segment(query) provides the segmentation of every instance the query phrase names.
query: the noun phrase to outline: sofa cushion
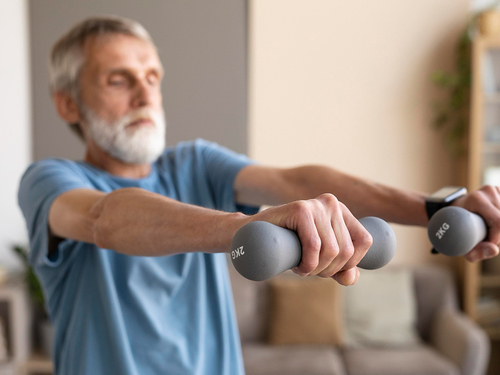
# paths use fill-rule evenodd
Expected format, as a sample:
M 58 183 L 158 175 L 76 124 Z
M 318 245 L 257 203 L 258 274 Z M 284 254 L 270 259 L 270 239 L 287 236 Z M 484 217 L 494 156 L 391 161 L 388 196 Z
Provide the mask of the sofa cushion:
M 237 272 L 231 262 L 228 261 L 229 274 L 230 274 L 233 292 L 235 307 L 240 335 L 241 341 L 264 341 L 266 337 L 266 328 L 265 326 L 268 321 L 268 298 L 267 293 L 268 291 L 267 282 L 258 282 L 247 280 Z
M 339 314 L 341 310 L 338 306 L 339 301 L 338 294 L 338 284 L 332 279 L 327 279 L 316 277 L 305 278 L 295 277 L 279 277 L 270 281 L 270 314 L 268 343 L 273 344 L 326 344 L 339 345 L 341 341 L 341 321 Z
M 441 309 L 446 308 L 458 309 L 456 283 L 450 270 L 441 266 L 431 265 L 422 265 L 413 267 L 416 295 L 418 307 L 418 319 L 417 326 L 421 336 L 425 341 L 429 341 L 431 335 L 433 322 L 437 314 Z
M 441 355 L 436 351 L 424 345 L 419 345 L 411 348 L 398 348 L 387 349 L 365 348 L 352 348 L 344 349 L 343 353 L 345 366 L 349 375 L 460 375 L 461 373 L 457 365 Z
M 414 285 L 412 273 L 405 269 L 383 269 L 376 272 L 368 271 L 362 271 L 359 281 L 354 285 L 344 290 L 345 315 L 345 341 L 347 346 L 358 346 L 369 345 L 374 346 L 415 345 L 420 341 L 416 327 L 417 317 L 417 310 Z
M 313 345 L 271 346 L 264 344 L 243 344 L 243 353 L 246 375 L 309 375 L 347 375 L 341 358 L 337 349 L 333 347 L 325 345 Z

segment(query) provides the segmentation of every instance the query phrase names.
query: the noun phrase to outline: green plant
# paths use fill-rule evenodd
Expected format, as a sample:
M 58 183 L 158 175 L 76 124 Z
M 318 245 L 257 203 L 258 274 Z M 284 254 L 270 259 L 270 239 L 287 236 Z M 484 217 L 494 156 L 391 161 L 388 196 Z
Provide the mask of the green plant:
M 467 26 L 466 30 L 462 33 L 456 45 L 455 50 L 456 57 L 455 66 L 455 70 L 451 72 L 437 71 L 432 74 L 431 79 L 440 89 L 444 90 L 446 94 L 443 100 L 434 104 L 434 108 L 436 113 L 433 121 L 433 125 L 436 130 L 442 131 L 448 147 L 454 156 L 458 156 L 464 154 L 466 150 L 464 142 L 468 127 L 469 119 L 471 76 L 471 30 L 475 25 L 477 19 L 476 15 Z
M 454 156 L 460 156 L 466 153 L 465 139 L 468 131 L 470 108 L 471 68 L 472 36 L 475 32 L 479 18 L 485 12 L 494 9 L 500 4 L 500 0 L 494 2 L 491 6 L 473 15 L 460 36 L 455 47 L 455 53 L 456 57 L 454 71 L 450 72 L 437 71 L 432 74 L 431 79 L 436 86 L 445 91 L 445 98 L 439 102 L 434 103 L 435 116 L 433 122 L 433 127 L 437 130 L 442 132 L 449 149 Z
M 28 257 L 29 252 L 27 248 L 23 246 L 19 245 L 13 245 L 12 249 L 19 257 L 25 266 L 26 268 L 26 272 L 25 276 L 30 295 L 37 309 L 42 313 L 46 314 L 45 310 L 44 297 L 43 291 L 41 287 L 40 283 L 29 262 Z

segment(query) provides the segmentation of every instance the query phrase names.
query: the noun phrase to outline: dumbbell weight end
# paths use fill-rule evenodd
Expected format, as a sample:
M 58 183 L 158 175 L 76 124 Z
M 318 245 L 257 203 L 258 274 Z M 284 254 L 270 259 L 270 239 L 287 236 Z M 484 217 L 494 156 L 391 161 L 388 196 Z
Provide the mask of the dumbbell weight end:
M 440 253 L 450 256 L 461 256 L 466 254 L 487 237 L 487 227 L 482 217 L 463 208 L 454 206 L 449 206 L 441 209 L 434 214 L 429 221 L 428 228 L 428 233 L 429 239 L 436 250 Z

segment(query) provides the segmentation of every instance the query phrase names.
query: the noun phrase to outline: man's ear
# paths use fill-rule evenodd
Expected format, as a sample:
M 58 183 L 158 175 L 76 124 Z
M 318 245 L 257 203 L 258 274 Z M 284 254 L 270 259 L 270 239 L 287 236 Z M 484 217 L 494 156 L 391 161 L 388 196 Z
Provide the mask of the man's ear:
M 54 93 L 53 98 L 57 111 L 60 117 L 66 122 L 70 124 L 79 123 L 81 122 L 81 115 L 77 104 L 73 97 L 68 93 L 59 91 Z

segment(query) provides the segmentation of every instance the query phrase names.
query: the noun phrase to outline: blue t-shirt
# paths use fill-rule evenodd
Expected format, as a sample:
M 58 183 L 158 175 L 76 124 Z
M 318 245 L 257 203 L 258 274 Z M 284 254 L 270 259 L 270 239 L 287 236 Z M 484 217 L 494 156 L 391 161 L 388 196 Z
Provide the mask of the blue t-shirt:
M 175 148 L 168 148 L 153 165 L 149 176 L 139 179 L 127 179 L 111 175 L 86 163 L 59 159 L 48 159 L 32 164 L 22 178 L 19 191 L 19 202 L 27 223 L 30 240 L 30 261 L 41 282 L 46 299 L 46 306 L 55 328 L 54 362 L 57 374 L 122 375 L 195 374 L 231 375 L 244 373 L 242 357 L 225 254 L 189 253 L 158 257 L 130 256 L 82 242 L 66 239 L 59 244 L 56 252 L 48 255 L 48 211 L 54 199 L 63 192 L 78 188 L 94 189 L 106 192 L 125 187 L 139 187 L 187 203 L 224 211 L 242 210 L 249 214 L 257 212 L 255 207 L 236 207 L 233 192 L 233 181 L 239 171 L 252 161 L 243 156 L 203 140 L 178 144 Z

